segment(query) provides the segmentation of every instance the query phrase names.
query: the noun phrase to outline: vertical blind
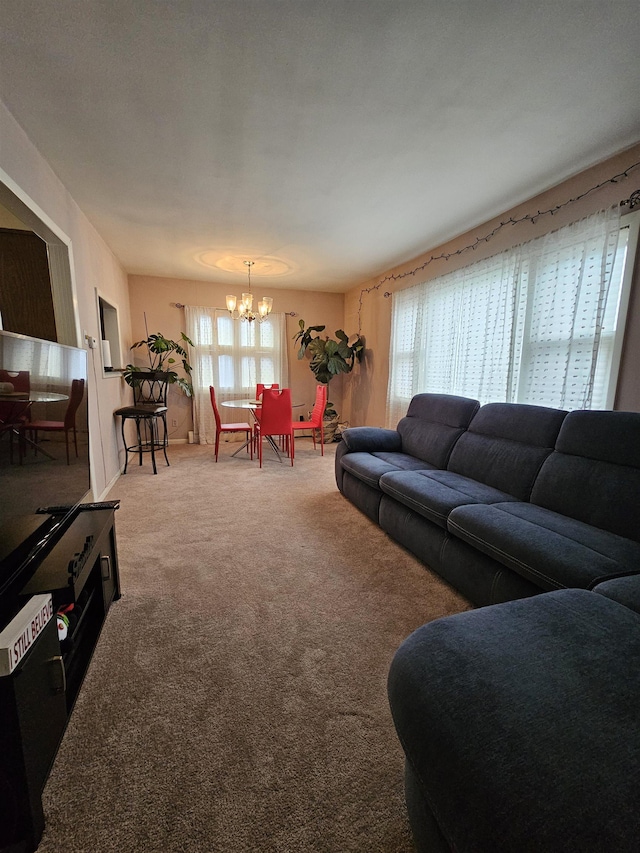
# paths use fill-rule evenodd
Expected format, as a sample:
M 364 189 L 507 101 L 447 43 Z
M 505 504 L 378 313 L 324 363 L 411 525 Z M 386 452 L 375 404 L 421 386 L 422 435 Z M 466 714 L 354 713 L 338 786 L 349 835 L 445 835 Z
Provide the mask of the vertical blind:
M 214 386 L 222 421 L 231 422 L 245 419 L 239 410 L 219 406 L 222 402 L 255 397 L 257 383 L 288 385 L 288 366 L 286 344 L 286 319 L 284 314 L 272 313 L 262 323 L 233 320 L 227 311 L 208 307 L 185 306 L 187 333 L 195 346 L 190 350 L 193 386 L 194 432 L 199 443 L 213 443 L 215 439 L 215 427 L 208 386 Z
M 614 207 L 488 259 L 394 294 L 393 303 L 387 414 L 388 426 L 394 426 L 405 413 L 412 396 L 421 392 L 447 393 L 476 398 L 482 403 L 493 401 L 521 402 L 561 408 L 605 408 L 629 231 L 620 227 L 620 207 Z

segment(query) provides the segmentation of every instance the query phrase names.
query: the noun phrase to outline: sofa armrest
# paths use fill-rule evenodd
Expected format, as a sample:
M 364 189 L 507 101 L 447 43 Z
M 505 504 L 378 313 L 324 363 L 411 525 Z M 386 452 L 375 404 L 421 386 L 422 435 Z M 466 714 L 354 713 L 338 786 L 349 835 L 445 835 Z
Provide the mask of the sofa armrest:
M 402 442 L 400 434 L 395 430 L 386 429 L 375 427 L 356 427 L 346 429 L 342 434 L 342 438 L 345 443 L 348 452 L 400 452 L 402 448 Z

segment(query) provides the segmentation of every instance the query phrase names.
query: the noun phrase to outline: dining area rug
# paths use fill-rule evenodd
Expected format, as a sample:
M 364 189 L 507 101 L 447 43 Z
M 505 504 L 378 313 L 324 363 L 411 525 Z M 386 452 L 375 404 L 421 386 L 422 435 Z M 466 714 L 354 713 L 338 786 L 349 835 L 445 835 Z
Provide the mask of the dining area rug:
M 394 542 L 338 492 L 333 478 L 335 443 L 314 452 L 311 439 L 299 439 L 294 466 L 266 458 L 262 470 L 243 453 L 232 459 L 233 444 L 222 444 L 217 465 L 210 445 L 172 445 L 169 449 L 170 468 L 131 465 L 107 496 L 122 502 L 115 516 L 122 598 L 113 603 L 43 795 L 46 827 L 38 853 L 351 853 L 411 853 L 413 846 L 404 807 L 402 750 L 394 731 L 386 696 L 386 677 L 393 654 L 405 637 L 424 622 L 470 608 L 466 600 Z

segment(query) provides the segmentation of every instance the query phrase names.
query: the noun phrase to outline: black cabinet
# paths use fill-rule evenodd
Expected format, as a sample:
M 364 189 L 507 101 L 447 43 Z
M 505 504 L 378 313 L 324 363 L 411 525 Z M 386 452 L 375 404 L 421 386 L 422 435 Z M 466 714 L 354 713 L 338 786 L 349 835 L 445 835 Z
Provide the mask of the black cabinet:
M 20 595 L 25 604 L 2 633 L 7 638 L 18 638 L 5 655 L 5 669 L 11 671 L 0 678 L 0 853 L 29 853 L 37 847 L 44 828 L 41 794 L 97 642 L 111 602 L 120 595 L 113 508 L 80 512 L 36 569 Z M 67 640 L 59 641 L 55 615 L 61 608 L 73 615 Z
M 0 849 L 18 850 L 22 848 L 10 846 L 22 841 L 24 850 L 35 849 L 44 828 L 41 794 L 66 725 L 68 716 L 63 677 L 60 671 L 61 659 L 55 618 L 52 618 L 16 670 L 9 676 L 0 678 L 0 750 L 2 768 L 0 772 Z

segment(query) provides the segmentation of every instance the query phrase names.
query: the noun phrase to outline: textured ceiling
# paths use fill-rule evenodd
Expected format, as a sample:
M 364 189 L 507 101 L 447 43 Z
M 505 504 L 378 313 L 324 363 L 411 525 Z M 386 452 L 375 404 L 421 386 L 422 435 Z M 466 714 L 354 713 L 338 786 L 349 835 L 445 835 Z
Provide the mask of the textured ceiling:
M 639 140 L 640 136 L 640 65 L 635 58 L 640 28 L 637 1 L 594 2 L 551 0 L 229 0 L 3 0 L 0 27 L 0 97 L 50 164 L 128 272 L 235 283 L 245 275 L 244 258 L 256 261 L 251 280 L 269 276 L 269 286 L 343 291 L 451 238 Z

